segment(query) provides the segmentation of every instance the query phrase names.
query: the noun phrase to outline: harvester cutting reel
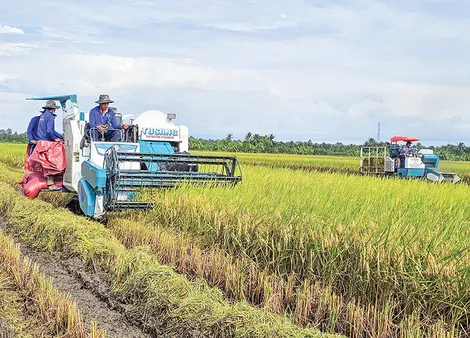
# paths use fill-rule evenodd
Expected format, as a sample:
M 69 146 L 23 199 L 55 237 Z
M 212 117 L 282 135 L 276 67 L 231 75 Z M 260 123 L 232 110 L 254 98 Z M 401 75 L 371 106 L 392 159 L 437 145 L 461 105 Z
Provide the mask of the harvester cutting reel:
M 113 146 L 106 151 L 104 158 L 104 168 L 106 172 L 106 183 L 103 193 L 103 207 L 107 211 L 134 209 L 143 209 L 151 206 L 154 202 L 139 201 L 138 192 L 144 188 L 173 188 L 185 183 L 200 185 L 235 185 L 242 180 L 241 167 L 236 157 L 228 156 L 193 155 L 186 153 L 163 154 L 147 153 L 135 153 L 119 151 L 117 147 Z

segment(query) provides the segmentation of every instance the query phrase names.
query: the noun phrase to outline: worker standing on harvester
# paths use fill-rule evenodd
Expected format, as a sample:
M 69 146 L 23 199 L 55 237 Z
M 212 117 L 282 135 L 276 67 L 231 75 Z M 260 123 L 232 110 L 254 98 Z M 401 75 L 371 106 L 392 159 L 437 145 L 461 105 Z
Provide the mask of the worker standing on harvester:
M 54 119 L 55 115 L 55 110 L 59 108 L 53 100 L 49 100 L 43 108 L 44 110 L 40 116 L 38 121 L 37 132 L 38 142 L 39 140 L 50 141 L 56 141 L 58 142 L 63 140 L 63 136 L 55 130 L 55 123 Z
M 34 148 L 36 145 L 38 140 L 37 129 L 40 117 L 40 115 L 37 115 L 31 119 L 27 129 L 28 144 L 27 149 L 27 154 L 29 155 L 33 152 Z M 41 115 L 44 111 L 40 111 Z
M 98 141 L 103 135 L 104 141 L 118 142 L 121 140 L 120 129 L 127 129 L 127 125 L 125 124 L 120 125 L 116 118 L 115 113 L 109 109 L 109 104 L 115 102 L 109 99 L 109 95 L 101 94 L 98 100 L 94 102 L 100 104 L 89 111 L 89 125 L 90 129 L 95 128 L 92 132 L 91 136 L 93 140 Z
M 44 110 L 40 116 L 38 121 L 37 132 L 37 141 L 59 142 L 63 142 L 63 136 L 55 130 L 55 110 L 59 108 L 53 100 L 48 100 L 43 108 Z M 53 190 L 57 188 L 55 184 L 54 175 L 50 174 L 45 174 L 45 175 L 49 189 Z
M 27 153 L 30 155 L 33 151 L 39 139 L 37 132 L 37 130 L 39 122 L 41 116 L 44 112 L 44 110 L 39 111 L 40 115 L 35 116 L 31 119 L 27 129 L 28 144 Z M 54 112 L 51 113 L 53 114 L 54 118 L 58 115 Z

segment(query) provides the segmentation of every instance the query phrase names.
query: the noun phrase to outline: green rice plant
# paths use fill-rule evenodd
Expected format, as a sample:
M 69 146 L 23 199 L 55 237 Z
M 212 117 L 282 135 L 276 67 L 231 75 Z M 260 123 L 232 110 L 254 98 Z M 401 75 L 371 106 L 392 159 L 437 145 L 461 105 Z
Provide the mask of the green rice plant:
M 352 157 L 328 156 L 297 155 L 287 154 L 263 154 L 241 153 L 232 153 L 231 155 L 236 156 L 243 166 L 248 165 L 258 166 L 270 168 L 281 168 L 314 172 L 340 172 L 344 174 L 359 174 L 359 159 Z M 228 155 L 230 153 L 204 152 L 198 151 L 194 154 L 209 154 Z

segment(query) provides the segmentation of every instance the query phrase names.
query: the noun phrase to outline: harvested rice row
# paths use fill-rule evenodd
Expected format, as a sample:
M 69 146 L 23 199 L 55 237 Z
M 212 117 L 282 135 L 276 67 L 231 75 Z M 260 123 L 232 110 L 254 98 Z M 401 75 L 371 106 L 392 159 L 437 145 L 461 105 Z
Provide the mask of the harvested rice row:
M 9 331 L 13 334 L 29 337 L 46 336 L 57 336 L 73 338 L 82 338 L 87 337 L 98 338 L 105 337 L 105 332 L 96 329 L 96 324 L 92 322 L 90 327 L 86 328 L 76 304 L 69 295 L 64 295 L 54 287 L 51 281 L 46 279 L 44 275 L 39 272 L 38 266 L 29 259 L 21 255 L 18 247 L 10 237 L 6 236 L 0 230 L 0 318 L 10 326 Z
M 323 335 L 314 329 L 302 328 L 293 324 L 288 318 L 251 307 L 246 302 L 227 303 L 220 291 L 210 287 L 202 280 L 190 282 L 171 268 L 158 263 L 145 247 L 138 247 L 128 250 L 106 229 L 100 224 L 88 221 L 65 210 L 59 210 L 51 205 L 39 200 L 28 200 L 21 196 L 5 183 L 0 183 L 0 209 L 9 230 L 38 249 L 61 252 L 68 255 L 78 255 L 86 265 L 110 274 L 112 293 L 126 302 L 133 303 L 135 307 L 132 311 L 137 318 L 144 321 L 143 325 L 154 329 L 156 334 L 161 333 L 183 334 L 189 332 L 208 337 L 328 337 L 333 335 Z M 31 214 L 30 209 L 43 211 L 39 214 Z
M 51 330 L 43 325 L 34 315 L 33 311 L 28 310 L 33 307 L 25 302 L 24 296 L 18 290 L 14 278 L 5 270 L 3 264 L 0 267 L 0 337 L 5 338 L 11 338 L 20 335 L 24 337 L 30 337 L 39 336 L 42 334 L 46 337 L 51 336 L 46 333 Z

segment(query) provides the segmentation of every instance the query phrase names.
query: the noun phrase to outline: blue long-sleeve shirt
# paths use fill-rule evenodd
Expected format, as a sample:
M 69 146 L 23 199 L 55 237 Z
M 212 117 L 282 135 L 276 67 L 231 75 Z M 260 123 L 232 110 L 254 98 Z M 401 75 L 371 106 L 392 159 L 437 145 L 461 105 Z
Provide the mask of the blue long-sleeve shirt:
M 119 124 L 114 113 L 110 108 L 106 113 L 102 114 L 99 108 L 99 106 L 97 106 L 90 110 L 89 117 L 89 124 L 90 128 L 95 128 L 100 125 L 103 125 L 109 122 L 113 129 L 121 129 L 121 125 Z
M 400 149 L 400 155 L 404 156 L 405 155 L 409 152 L 410 152 L 411 148 L 409 146 L 405 145 Z
M 27 129 L 28 142 L 34 141 L 38 141 L 37 129 L 40 117 L 39 115 L 34 117 L 33 117 L 30 122 Z
M 38 141 L 39 140 L 53 141 L 58 138 L 63 139 L 63 136 L 56 131 L 55 130 L 54 116 L 49 109 L 45 109 L 44 113 L 41 114 L 39 120 L 37 130 Z

